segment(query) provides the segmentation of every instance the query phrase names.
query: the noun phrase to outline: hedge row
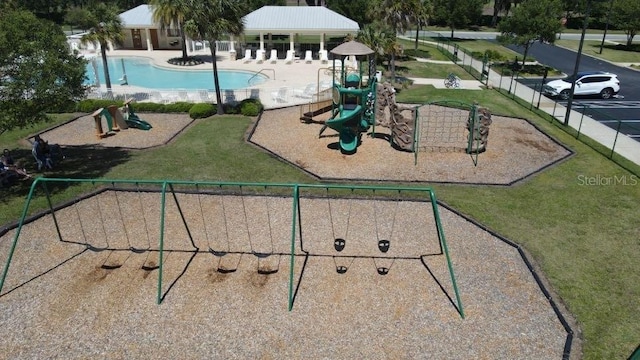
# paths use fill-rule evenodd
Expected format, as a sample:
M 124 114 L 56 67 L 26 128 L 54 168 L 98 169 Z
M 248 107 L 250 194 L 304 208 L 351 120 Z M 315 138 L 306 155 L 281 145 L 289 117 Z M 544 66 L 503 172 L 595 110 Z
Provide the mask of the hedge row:
M 136 102 L 132 104 L 134 111 L 139 112 L 172 113 L 189 113 L 190 117 L 194 119 L 209 117 L 217 113 L 217 105 L 208 103 L 197 103 L 179 102 L 167 104 L 163 104 L 148 102 Z M 257 116 L 263 109 L 261 102 L 257 99 L 246 99 L 240 102 L 223 105 L 225 114 L 241 114 L 247 116 Z M 120 107 L 124 106 L 124 101 L 118 100 L 86 99 L 77 103 L 74 110 L 78 112 L 91 113 L 98 109 L 107 107 L 113 105 Z

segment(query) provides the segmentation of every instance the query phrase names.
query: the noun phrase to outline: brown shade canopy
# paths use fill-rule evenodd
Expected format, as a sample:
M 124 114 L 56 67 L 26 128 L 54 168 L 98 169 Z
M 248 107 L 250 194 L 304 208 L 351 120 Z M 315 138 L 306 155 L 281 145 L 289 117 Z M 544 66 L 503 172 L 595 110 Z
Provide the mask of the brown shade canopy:
M 336 47 L 330 51 L 332 54 L 344 56 L 355 55 L 357 56 L 362 55 L 369 55 L 375 52 L 365 45 L 356 41 L 348 41 Z

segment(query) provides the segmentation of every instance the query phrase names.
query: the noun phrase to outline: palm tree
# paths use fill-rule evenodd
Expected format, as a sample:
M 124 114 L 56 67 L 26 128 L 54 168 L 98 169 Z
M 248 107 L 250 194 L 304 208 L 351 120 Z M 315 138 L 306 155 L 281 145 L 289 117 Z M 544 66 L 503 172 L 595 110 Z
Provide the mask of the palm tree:
M 418 0 L 416 4 L 417 6 L 414 12 L 412 17 L 416 23 L 416 35 L 414 48 L 417 50 L 419 41 L 419 32 L 422 27 L 427 25 L 429 19 L 433 14 L 433 6 L 430 0 Z
M 371 15 L 375 18 L 379 18 L 382 22 L 388 26 L 393 33 L 395 38 L 398 33 L 404 33 L 408 28 L 410 23 L 411 15 L 417 7 L 417 0 L 378 0 L 375 5 L 371 7 Z M 391 50 L 391 72 L 392 84 L 395 80 L 395 65 L 396 43 L 392 46 L 388 46 L 387 49 Z
M 220 115 L 224 114 L 221 92 L 218 75 L 216 52 L 216 42 L 225 34 L 239 35 L 243 33 L 244 29 L 244 23 L 243 16 L 246 15 L 245 5 L 246 1 L 240 0 L 184 0 L 185 4 L 185 8 L 189 9 L 184 27 L 185 31 L 194 37 L 209 41 L 212 58 L 214 82 L 217 104 L 217 113 Z
M 185 7 L 185 1 L 181 0 L 150 0 L 149 2 L 153 9 L 153 18 L 155 22 L 159 22 L 161 25 L 161 29 L 175 25 L 179 29 L 181 38 L 181 43 L 182 57 L 185 62 L 188 58 L 186 44 L 186 38 L 184 30 L 185 14 L 190 10 Z
M 106 87 L 110 93 L 111 85 L 107 61 L 106 52 L 109 42 L 114 42 L 120 45 L 124 38 L 123 30 L 121 20 L 118 15 L 118 9 L 113 6 L 109 6 L 99 2 L 91 11 L 91 18 L 92 26 L 89 32 L 80 39 L 83 44 L 90 43 L 99 43 L 100 47 L 103 64 Z
M 362 30 L 359 31 L 356 37 L 356 40 L 367 46 L 374 51 L 374 59 L 376 64 L 380 63 L 379 58 L 380 56 L 386 54 L 385 50 L 388 46 L 389 42 L 394 40 L 395 38 L 394 34 L 379 24 L 375 23 L 365 25 Z

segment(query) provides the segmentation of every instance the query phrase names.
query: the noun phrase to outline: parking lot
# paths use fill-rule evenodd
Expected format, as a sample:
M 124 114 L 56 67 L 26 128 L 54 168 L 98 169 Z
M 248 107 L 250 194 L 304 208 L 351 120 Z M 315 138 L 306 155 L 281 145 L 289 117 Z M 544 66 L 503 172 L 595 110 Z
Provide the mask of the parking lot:
M 619 94 L 610 99 L 601 99 L 597 96 L 591 96 L 575 97 L 572 104 L 572 109 L 580 112 L 591 118 L 640 142 L 640 72 L 588 56 L 582 55 L 580 71 L 607 71 L 618 75 L 621 88 Z M 576 53 L 556 46 L 544 44 L 537 44 L 532 47 L 531 54 L 542 63 L 560 70 L 569 75 L 573 69 Z M 517 82 L 540 92 L 543 83 L 541 78 L 521 78 Z M 566 106 L 568 101 L 555 99 L 559 105 Z M 567 61 L 570 56 L 574 59 Z M 518 47 L 511 47 L 517 51 Z

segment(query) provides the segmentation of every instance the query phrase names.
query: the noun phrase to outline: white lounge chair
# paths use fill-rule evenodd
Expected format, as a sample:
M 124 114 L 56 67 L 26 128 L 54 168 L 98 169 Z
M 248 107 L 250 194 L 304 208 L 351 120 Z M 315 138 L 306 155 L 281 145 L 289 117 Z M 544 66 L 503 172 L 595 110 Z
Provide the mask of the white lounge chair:
M 333 81 L 329 80 L 322 80 L 319 85 L 320 91 L 321 91 L 332 88 L 333 86 Z
M 247 63 L 251 61 L 252 60 L 251 55 L 251 49 L 246 49 L 245 51 L 245 55 L 243 59 L 241 60 L 245 63 Z
M 306 99 L 311 99 L 316 95 L 317 91 L 317 87 L 315 83 L 311 83 L 306 86 L 304 90 L 296 89 L 294 91 L 294 96 Z
M 322 64 L 324 64 L 328 63 L 329 59 L 328 58 L 328 54 L 327 50 L 320 50 L 319 53 L 319 57 Z
M 199 93 L 199 100 L 206 103 L 211 102 L 215 99 L 209 96 L 209 92 L 206 90 L 199 90 L 198 95 Z
M 265 59 L 265 50 L 262 50 L 260 49 L 256 51 L 256 59 L 257 63 L 263 63 Z
M 272 98 L 275 103 L 286 103 L 287 101 L 287 93 L 288 89 L 286 87 L 282 87 L 276 92 L 272 92 Z
M 313 59 L 312 56 L 312 52 L 311 50 L 307 50 L 305 53 L 305 63 L 312 63 Z
M 224 90 L 224 94 L 225 98 L 224 103 L 228 104 L 232 104 L 234 105 L 238 103 L 234 90 Z
M 292 50 L 288 50 L 287 53 L 285 60 L 285 63 L 288 64 L 292 64 L 294 60 L 294 51 Z
M 358 70 L 358 61 L 356 56 L 352 55 L 349 55 L 347 59 L 347 66 L 351 66 L 354 68 L 352 69 Z
M 271 52 L 270 59 L 269 57 L 269 62 L 273 64 L 277 63 L 278 58 L 277 57 L 277 51 L 276 49 L 272 49 Z
M 168 99 L 165 99 L 163 95 L 158 91 L 151 91 L 149 95 L 149 99 L 151 102 L 164 104 L 168 103 Z
M 179 92 L 178 90 L 178 99 L 181 101 L 185 102 L 189 102 L 190 101 L 190 97 L 189 96 L 188 91 L 184 90 L 180 90 Z

